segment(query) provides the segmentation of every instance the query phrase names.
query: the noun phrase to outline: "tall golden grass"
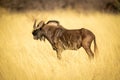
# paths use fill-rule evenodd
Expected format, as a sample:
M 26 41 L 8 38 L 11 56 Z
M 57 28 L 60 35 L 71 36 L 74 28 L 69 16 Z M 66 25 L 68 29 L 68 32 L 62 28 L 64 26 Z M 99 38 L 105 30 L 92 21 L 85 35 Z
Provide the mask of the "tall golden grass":
M 59 10 L 46 12 L 32 11 L 21 13 L 17 13 L 9 12 L 1 8 L 0 13 L 0 80 L 119 80 L 120 78 L 120 25 L 120 15 L 115 15 L 103 13 L 96 12 L 84 13 L 78 13 L 74 11 L 70 10 Z M 41 41 L 42 42 L 33 39 L 33 37 L 31 33 L 33 29 L 33 22 L 34 24 L 33 18 L 36 18 L 38 21 L 42 20 L 47 21 L 52 19 L 61 21 L 60 22 L 60 24 L 69 29 L 78 29 L 83 27 L 88 29 L 92 31 L 96 36 L 99 53 L 92 61 L 89 61 L 88 56 L 84 50 L 85 49 L 81 48 L 77 51 L 67 50 L 62 53 L 62 60 L 58 60 L 56 56 L 56 52 L 52 50 L 50 43 L 46 40 L 45 42 Z M 92 46 L 92 51 L 93 49 L 93 44 Z

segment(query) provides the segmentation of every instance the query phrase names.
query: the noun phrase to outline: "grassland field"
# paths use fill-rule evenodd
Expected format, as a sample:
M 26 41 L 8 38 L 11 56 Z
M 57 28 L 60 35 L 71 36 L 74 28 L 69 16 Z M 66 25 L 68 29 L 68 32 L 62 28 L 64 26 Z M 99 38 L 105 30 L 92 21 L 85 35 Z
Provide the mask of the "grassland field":
M 19 12 L 10 12 L 4 9 L 0 8 L 0 80 L 119 80 L 120 78 L 120 16 L 119 14 L 115 15 L 106 13 L 95 12 L 83 13 L 85 12 L 78 13 L 73 10 L 66 10 L 44 11 L 32 11 L 17 13 Z M 86 28 L 92 31 L 96 36 L 97 45 L 99 50 L 99 52 L 92 61 L 89 60 L 87 55 L 83 48 L 78 49 L 80 50 L 75 51 L 71 50 L 67 50 L 62 53 L 62 59 L 58 60 L 56 56 L 56 52 L 52 50 L 52 48 L 50 44 L 46 39 L 45 43 L 44 41 L 34 40 L 32 34 L 34 19 L 38 19 L 38 22 L 42 20 L 46 21 L 54 19 L 59 21 L 61 25 L 68 29 L 75 29 Z M 92 45 L 92 51 L 93 49 L 93 43 Z

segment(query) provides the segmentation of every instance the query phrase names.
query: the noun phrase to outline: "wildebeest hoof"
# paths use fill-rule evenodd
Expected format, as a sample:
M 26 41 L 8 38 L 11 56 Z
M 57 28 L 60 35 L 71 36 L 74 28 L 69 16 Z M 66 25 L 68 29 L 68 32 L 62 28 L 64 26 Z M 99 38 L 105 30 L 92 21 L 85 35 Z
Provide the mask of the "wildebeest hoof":
M 94 59 L 94 54 L 93 56 L 89 56 L 90 61 L 91 60 Z
M 61 57 L 59 56 L 56 57 L 60 60 L 61 60 Z

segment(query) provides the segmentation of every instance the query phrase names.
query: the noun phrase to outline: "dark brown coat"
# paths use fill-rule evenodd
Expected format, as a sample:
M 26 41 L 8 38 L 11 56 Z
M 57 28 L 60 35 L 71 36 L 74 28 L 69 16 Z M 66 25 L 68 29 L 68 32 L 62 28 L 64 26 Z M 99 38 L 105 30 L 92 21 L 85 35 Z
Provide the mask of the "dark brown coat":
M 36 28 L 35 24 L 36 26 L 36 21 L 34 24 L 34 29 L 32 33 L 35 38 L 36 36 L 36 39 L 44 40 L 41 38 L 47 39 L 50 43 L 52 45 L 53 51 L 54 49 L 57 53 L 58 60 L 59 59 L 61 59 L 61 54 L 63 50 L 68 50 L 66 49 L 72 50 L 76 50 L 82 47 L 84 48 L 89 57 L 89 58 L 93 58 L 94 57 L 94 53 L 92 51 L 90 47 L 91 47 L 91 44 L 93 40 L 94 42 L 94 49 L 96 52 L 97 48 L 95 36 L 91 31 L 84 28 L 79 29 L 69 30 L 64 28 L 60 25 L 53 25 L 45 24 L 42 20 L 37 26 Z

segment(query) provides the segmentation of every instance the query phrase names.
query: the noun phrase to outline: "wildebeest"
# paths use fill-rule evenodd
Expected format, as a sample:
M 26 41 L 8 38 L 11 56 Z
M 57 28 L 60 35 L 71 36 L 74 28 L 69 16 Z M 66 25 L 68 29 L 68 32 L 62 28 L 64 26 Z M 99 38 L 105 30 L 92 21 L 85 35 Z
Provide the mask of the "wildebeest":
M 34 39 L 39 40 L 37 39 L 43 40 L 47 39 L 50 43 L 54 51 L 55 50 L 57 53 L 57 58 L 60 59 L 61 59 L 61 54 L 63 50 L 68 50 L 66 49 L 72 50 L 76 50 L 80 48 L 81 47 L 83 47 L 88 55 L 90 59 L 94 57 L 94 54 L 91 49 L 91 44 L 93 40 L 94 42 L 94 52 L 96 52 L 97 48 L 95 35 L 89 30 L 84 28 L 79 29 L 69 30 L 61 26 L 58 21 L 54 21 L 54 20 L 49 21 L 46 23 L 43 21 L 39 22 L 37 26 L 36 25 L 36 19 L 33 26 L 33 30 L 34 29 L 32 32 Z M 51 25 L 47 23 L 54 23 L 58 25 Z

